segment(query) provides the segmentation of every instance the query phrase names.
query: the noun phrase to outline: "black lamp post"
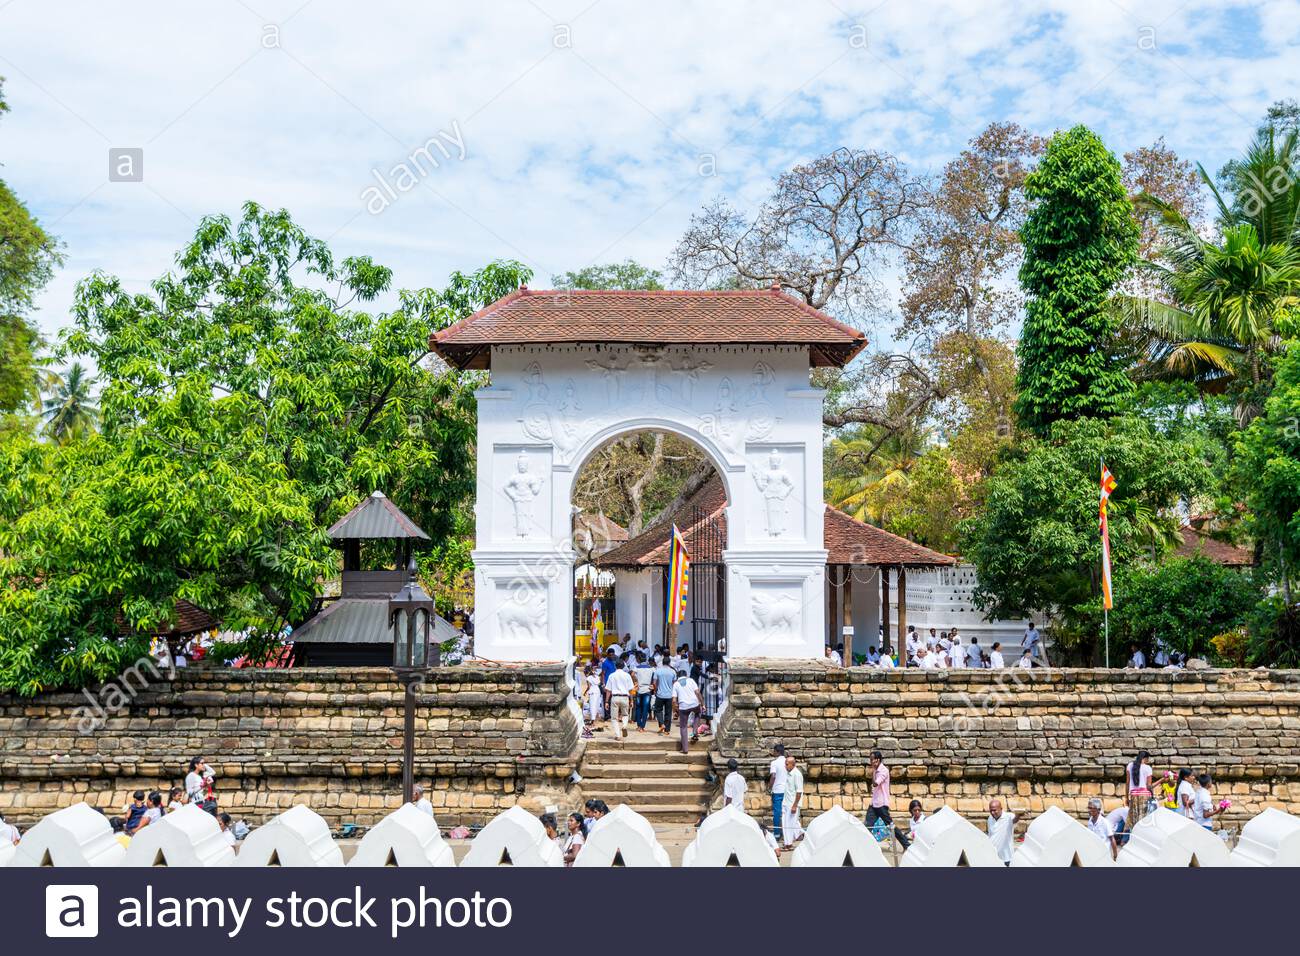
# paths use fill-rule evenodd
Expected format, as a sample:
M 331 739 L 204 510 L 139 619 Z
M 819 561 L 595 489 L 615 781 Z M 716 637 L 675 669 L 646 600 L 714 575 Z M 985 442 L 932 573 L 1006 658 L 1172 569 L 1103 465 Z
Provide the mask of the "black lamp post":
M 439 652 L 437 645 L 431 643 L 432 619 L 435 609 L 434 601 L 419 583 L 413 556 L 407 566 L 407 581 L 400 591 L 388 601 L 389 622 L 393 633 L 393 668 L 405 685 L 404 706 L 403 800 L 408 803 L 413 799 L 414 775 L 415 692 L 427 668 L 438 664 Z

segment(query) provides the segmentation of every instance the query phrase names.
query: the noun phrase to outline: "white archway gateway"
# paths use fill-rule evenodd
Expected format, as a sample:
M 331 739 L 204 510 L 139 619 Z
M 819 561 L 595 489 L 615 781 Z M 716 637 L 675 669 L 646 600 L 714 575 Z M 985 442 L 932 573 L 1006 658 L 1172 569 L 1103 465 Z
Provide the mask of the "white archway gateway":
M 739 657 L 822 658 L 825 636 L 822 464 L 822 390 L 809 386 L 810 366 L 843 366 L 866 344 L 860 333 L 776 290 L 711 292 L 649 292 L 531 291 L 524 288 L 434 336 L 432 347 L 450 363 L 462 369 L 491 369 L 491 385 L 479 390 L 475 568 L 475 643 L 478 656 L 499 661 L 557 661 L 572 655 L 570 568 L 573 562 L 571 496 L 577 472 L 592 453 L 617 435 L 644 430 L 668 431 L 697 443 L 713 461 L 727 490 L 726 592 L 729 654 Z

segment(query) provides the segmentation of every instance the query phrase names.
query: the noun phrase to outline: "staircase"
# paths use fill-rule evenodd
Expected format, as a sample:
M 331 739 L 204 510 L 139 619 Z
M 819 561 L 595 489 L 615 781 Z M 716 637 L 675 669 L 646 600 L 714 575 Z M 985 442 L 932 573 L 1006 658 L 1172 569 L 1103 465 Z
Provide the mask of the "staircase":
M 693 825 L 706 810 L 715 789 L 707 783 L 709 742 L 706 738 L 694 744 L 688 756 L 677 752 L 679 740 L 675 729 L 671 738 L 650 731 L 639 733 L 633 724 L 631 736 L 616 742 L 604 728 L 588 741 L 579 772 L 583 778 L 581 786 L 584 797 L 604 800 L 611 808 L 624 802 L 655 825 Z

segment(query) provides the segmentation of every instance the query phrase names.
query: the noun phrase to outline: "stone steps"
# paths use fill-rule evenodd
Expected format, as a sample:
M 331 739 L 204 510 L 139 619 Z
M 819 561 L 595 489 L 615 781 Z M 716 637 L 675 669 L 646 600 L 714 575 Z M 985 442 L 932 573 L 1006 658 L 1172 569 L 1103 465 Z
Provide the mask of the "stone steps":
M 655 734 L 639 734 L 633 729 L 632 735 L 620 741 L 601 733 L 588 741 L 580 772 L 584 797 L 603 800 L 612 806 L 625 803 L 656 825 L 694 825 L 706 810 L 714 789 L 707 781 L 710 768 L 706 741 L 700 741 L 688 756 L 677 753 L 678 738 Z

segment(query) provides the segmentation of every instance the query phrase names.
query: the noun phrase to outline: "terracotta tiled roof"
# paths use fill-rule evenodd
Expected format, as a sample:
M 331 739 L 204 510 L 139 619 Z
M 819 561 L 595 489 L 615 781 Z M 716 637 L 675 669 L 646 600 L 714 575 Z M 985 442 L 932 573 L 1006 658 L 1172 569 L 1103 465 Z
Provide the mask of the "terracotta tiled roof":
M 919 567 L 951 566 L 957 562 L 952 557 L 933 551 L 899 536 L 859 521 L 827 505 L 824 520 L 824 535 L 828 564 L 850 564 Z M 671 524 L 676 523 L 686 537 L 689 549 L 691 532 L 686 523 L 696 506 L 708 518 L 717 523 L 725 539 L 727 523 L 725 511 L 726 499 L 721 479 L 715 476 L 670 519 L 659 524 L 601 557 L 598 562 L 604 567 L 647 567 L 667 564 Z
M 432 336 L 430 347 L 455 367 L 481 369 L 490 367 L 492 345 L 543 344 L 601 344 L 668 345 L 789 344 L 810 346 L 810 363 L 815 366 L 844 366 L 867 344 L 864 334 L 776 289 L 731 291 L 660 290 L 656 291 L 530 290 L 524 287 Z
M 1180 529 L 1184 540 L 1174 551 L 1176 557 L 1186 557 L 1203 556 L 1221 565 L 1236 567 L 1249 567 L 1255 564 L 1253 552 L 1215 539 L 1189 525 L 1185 525 Z
M 209 631 L 219 626 L 219 622 L 207 612 L 193 604 L 182 599 L 176 599 L 175 604 L 176 622 L 174 626 L 157 628 L 150 632 L 150 636 L 169 637 L 182 637 Z M 117 625 L 120 633 L 125 634 L 133 633 L 120 613 L 117 616 Z

